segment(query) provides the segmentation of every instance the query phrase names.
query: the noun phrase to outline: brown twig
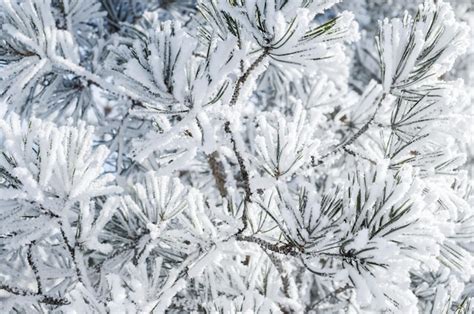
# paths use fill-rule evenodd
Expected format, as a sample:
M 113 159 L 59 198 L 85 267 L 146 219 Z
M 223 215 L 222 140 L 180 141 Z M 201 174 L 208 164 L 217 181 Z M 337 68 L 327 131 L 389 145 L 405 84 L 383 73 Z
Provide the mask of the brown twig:
M 238 162 L 241 175 L 243 182 L 245 194 L 244 203 L 244 210 L 242 218 L 243 226 L 236 234 L 240 234 L 246 229 L 248 225 L 247 218 L 247 209 L 248 203 L 252 203 L 251 198 L 252 193 L 250 188 L 250 184 L 249 175 L 245 165 L 244 160 L 237 148 L 236 142 L 234 136 L 230 127 L 230 122 L 226 121 L 224 125 L 224 129 L 226 133 L 230 135 L 230 139 L 233 149 L 233 150 Z M 263 61 L 269 53 L 270 49 L 265 47 L 263 51 L 259 56 L 239 78 L 236 83 L 228 106 L 233 106 L 237 103 L 242 87 L 246 82 L 252 73 Z
M 208 162 L 211 169 L 211 171 L 216 183 L 216 185 L 222 198 L 226 198 L 228 194 L 228 192 L 226 188 L 226 175 L 224 171 L 224 167 L 220 159 L 219 153 L 215 150 L 213 153 L 208 156 Z
M 249 67 L 239 78 L 236 83 L 229 105 L 233 106 L 237 103 L 240 92 L 243 85 L 247 81 L 251 74 L 261 63 L 269 53 L 269 49 L 265 47 L 263 51 L 260 55 Z
M 238 162 L 241 175 L 243 183 L 244 193 L 245 191 L 244 206 L 244 210 L 242 218 L 243 226 L 240 230 L 238 230 L 237 234 L 241 234 L 246 229 L 248 225 L 247 218 L 247 205 L 253 201 L 251 200 L 252 192 L 250 186 L 250 177 L 244 162 L 244 160 L 237 148 L 237 145 L 234 136 L 230 127 L 230 123 L 231 122 L 227 121 L 224 126 L 225 132 L 229 134 L 232 145 L 233 150 Z
M 283 245 L 273 244 L 262 239 L 252 236 L 247 236 L 239 234 L 237 235 L 236 236 L 236 240 L 239 241 L 249 242 L 258 244 L 261 248 L 267 250 L 280 254 L 292 256 L 299 256 L 302 252 L 296 250 L 293 246 L 286 244 Z

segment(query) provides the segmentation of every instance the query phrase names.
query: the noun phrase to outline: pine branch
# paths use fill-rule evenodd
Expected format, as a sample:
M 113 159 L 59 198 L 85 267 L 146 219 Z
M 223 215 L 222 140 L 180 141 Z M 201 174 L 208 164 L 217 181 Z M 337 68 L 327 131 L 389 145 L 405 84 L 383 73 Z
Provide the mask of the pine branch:
M 209 0 L 132 1 L 124 0 L 26 0 L 0 2 L 0 134 L 0 261 L 0 276 L 24 283 L 25 289 L 0 283 L 2 298 L 17 311 L 41 310 L 69 304 L 68 309 L 81 313 L 121 311 L 138 312 L 256 312 L 271 309 L 285 313 L 296 311 L 339 311 L 353 303 L 357 310 L 373 312 L 428 311 L 468 310 L 467 299 L 450 300 L 451 293 L 472 273 L 470 240 L 474 219 L 468 203 L 470 188 L 463 170 L 466 134 L 462 131 L 467 104 L 461 83 L 444 81 L 456 58 L 467 50 L 468 27 L 456 21 L 453 7 L 446 0 L 406 5 L 419 13 L 381 21 L 376 35 L 377 19 L 397 6 L 366 1 L 331 6 L 339 1 Z M 347 54 L 346 44 L 362 38 L 355 46 L 355 54 Z M 354 18 L 359 18 L 364 32 L 358 33 Z

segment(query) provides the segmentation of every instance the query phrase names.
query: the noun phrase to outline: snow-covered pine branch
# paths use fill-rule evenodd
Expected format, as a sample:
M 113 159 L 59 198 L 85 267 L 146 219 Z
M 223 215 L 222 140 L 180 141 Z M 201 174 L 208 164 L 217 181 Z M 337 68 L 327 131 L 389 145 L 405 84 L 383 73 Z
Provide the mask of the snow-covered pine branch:
M 474 17 L 472 9 L 461 1 L 431 0 L 389 2 L 378 0 L 179 0 L 133 1 L 123 0 L 0 0 L 0 308 L 2 313 L 184 313 L 469 313 L 474 289 L 474 222 L 470 138 L 472 76 L 462 59 L 474 55 L 469 43 Z

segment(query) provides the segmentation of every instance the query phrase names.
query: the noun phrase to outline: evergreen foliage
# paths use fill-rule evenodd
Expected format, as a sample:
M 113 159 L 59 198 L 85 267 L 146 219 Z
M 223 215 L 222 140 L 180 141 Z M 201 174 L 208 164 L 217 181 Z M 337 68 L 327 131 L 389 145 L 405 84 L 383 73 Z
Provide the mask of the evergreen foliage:
M 470 313 L 474 287 L 474 217 L 471 186 L 472 94 L 461 78 L 473 77 L 464 60 L 472 58 L 473 9 L 460 1 L 450 4 L 442 0 L 409 1 L 267 0 L 0 0 L 0 313 L 398 313 Z

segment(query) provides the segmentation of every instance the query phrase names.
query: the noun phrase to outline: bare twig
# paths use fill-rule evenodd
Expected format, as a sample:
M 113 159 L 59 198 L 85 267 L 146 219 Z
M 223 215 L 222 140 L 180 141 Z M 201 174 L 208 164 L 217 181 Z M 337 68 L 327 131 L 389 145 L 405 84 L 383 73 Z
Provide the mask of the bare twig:
M 239 78 L 236 83 L 229 105 L 233 106 L 237 103 L 240 92 L 243 85 L 247 81 L 251 74 L 261 63 L 269 53 L 269 49 L 265 48 L 258 58 L 252 63 L 249 67 Z
M 70 303 L 67 299 L 53 296 L 43 295 L 45 294 L 34 293 L 30 291 L 15 287 L 12 287 L 8 285 L 0 283 L 0 289 L 4 290 L 11 294 L 18 296 L 32 297 L 36 298 L 37 302 L 51 305 L 55 305 L 59 306 L 68 304 Z
M 312 308 L 313 308 L 319 305 L 325 301 L 332 298 L 332 297 L 336 297 L 337 295 L 342 293 L 353 288 L 353 287 L 349 285 L 345 285 L 345 286 L 338 288 L 325 296 L 314 303 L 309 307 Z
M 73 247 L 67 238 L 61 220 L 58 221 L 60 229 L 60 233 L 66 247 L 71 256 L 72 262 L 74 265 L 76 275 L 79 282 L 80 282 L 93 293 L 99 303 L 103 304 L 104 302 L 95 296 L 96 291 L 92 286 L 89 279 L 88 274 L 84 268 L 84 272 L 81 268 L 83 262 L 78 258 L 77 253 L 80 246 L 74 245 Z
M 301 252 L 295 249 L 293 246 L 289 245 L 283 245 L 273 244 L 262 239 L 252 236 L 246 236 L 239 234 L 235 237 L 239 241 L 249 242 L 258 244 L 261 248 L 267 250 L 284 255 L 297 256 L 301 254 Z
M 248 204 L 252 202 L 251 198 L 252 194 L 250 186 L 250 179 L 249 174 L 245 165 L 244 160 L 237 148 L 237 145 L 234 136 L 230 127 L 230 123 L 231 122 L 227 121 L 224 126 L 225 132 L 230 135 L 230 140 L 232 144 L 233 150 L 238 162 L 243 183 L 243 187 L 245 192 L 244 205 L 244 210 L 242 218 L 243 223 L 243 227 L 239 230 L 237 234 L 241 234 L 246 229 L 248 225 L 247 218 L 247 208 Z
M 230 135 L 230 139 L 233 149 L 235 155 L 237 159 L 243 183 L 245 193 L 244 204 L 244 210 L 242 218 L 243 225 L 242 229 L 239 230 L 237 234 L 241 234 L 246 229 L 248 225 L 247 218 L 247 209 L 248 203 L 252 203 L 251 198 L 252 193 L 250 187 L 249 174 L 247 170 L 245 165 L 244 160 L 241 154 L 238 150 L 234 135 L 230 127 L 230 122 L 226 121 L 224 125 L 224 129 L 226 133 Z M 233 106 L 237 103 L 242 87 L 246 82 L 252 73 L 261 63 L 269 53 L 269 48 L 264 48 L 263 52 L 259 56 L 239 78 L 236 83 L 233 92 L 230 102 L 229 101 L 229 106 Z M 216 178 L 216 176 L 213 169 L 213 174 L 219 187 L 222 182 L 220 182 L 221 178 Z M 221 196 L 223 191 L 219 190 L 221 194 Z M 212 164 L 211 167 L 212 170 Z
M 226 174 L 225 174 L 223 165 L 220 159 L 219 153 L 215 150 L 213 153 L 209 155 L 208 160 L 209 165 L 211 169 L 212 174 L 214 178 L 221 197 L 226 198 L 228 194 L 228 192 L 226 188 Z
M 328 157 L 342 150 L 346 151 L 347 147 L 354 143 L 360 136 L 367 132 L 375 117 L 378 111 L 381 106 L 383 101 L 386 97 L 385 92 L 380 98 L 376 106 L 375 111 L 367 122 L 352 136 L 349 139 L 345 140 L 339 144 L 332 150 L 319 158 L 319 160 L 313 160 L 313 166 L 318 166 L 324 163 L 324 160 Z
M 32 252 L 33 246 L 35 245 L 35 241 L 33 241 L 28 245 L 27 252 L 27 259 L 28 263 L 32 269 L 34 275 L 37 283 L 37 286 L 38 294 L 42 294 L 43 292 L 41 279 L 39 275 L 39 272 L 33 257 Z

